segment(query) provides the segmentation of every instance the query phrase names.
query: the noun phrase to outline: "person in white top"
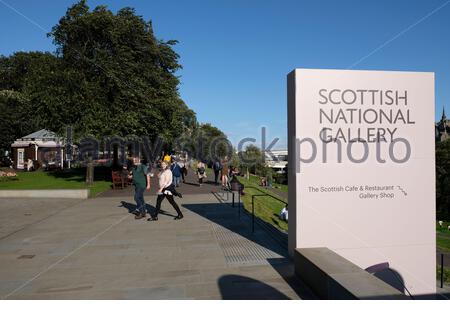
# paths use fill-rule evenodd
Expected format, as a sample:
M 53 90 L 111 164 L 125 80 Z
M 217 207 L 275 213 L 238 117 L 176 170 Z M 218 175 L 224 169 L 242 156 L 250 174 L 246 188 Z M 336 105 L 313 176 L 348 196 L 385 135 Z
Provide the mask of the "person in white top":
M 183 218 L 183 215 L 179 207 L 175 201 L 174 196 L 170 190 L 172 183 L 172 173 L 169 167 L 169 163 L 161 160 L 161 171 L 158 175 L 158 183 L 157 198 L 156 209 L 153 215 L 147 220 L 150 221 L 158 221 L 158 215 L 160 211 L 162 201 L 166 198 L 176 211 L 178 215 L 175 218 L 175 220 L 179 220 Z
M 201 161 L 199 161 L 197 165 L 197 174 L 198 176 L 199 186 L 202 186 L 203 180 L 203 179 L 207 178 L 206 173 L 206 168 L 205 164 Z
M 34 167 L 33 162 L 33 160 L 29 159 L 28 158 L 27 165 L 27 171 L 33 171 Z
M 288 205 L 286 204 L 285 208 L 284 206 L 280 213 L 280 219 L 286 221 L 288 221 Z

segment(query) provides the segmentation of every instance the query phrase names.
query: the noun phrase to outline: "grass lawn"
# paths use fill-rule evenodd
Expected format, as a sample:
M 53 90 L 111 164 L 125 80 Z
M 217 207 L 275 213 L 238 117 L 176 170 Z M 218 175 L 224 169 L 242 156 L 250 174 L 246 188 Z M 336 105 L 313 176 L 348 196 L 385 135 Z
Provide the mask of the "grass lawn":
M 273 187 L 274 187 L 286 193 L 287 195 L 288 191 L 288 185 L 284 184 L 273 183 Z
M 450 225 L 450 221 L 444 221 L 442 229 L 437 222 L 436 224 L 436 235 L 437 239 L 436 240 L 437 248 L 443 250 L 441 251 L 445 251 L 450 252 L 450 230 L 448 230 L 448 225 Z
M 280 184 L 273 182 L 272 185 L 272 187 L 282 191 L 286 193 L 287 196 L 288 189 L 288 185 L 284 184 Z M 259 186 L 260 182 L 260 178 L 254 175 L 250 175 L 248 180 L 245 179 L 246 181 L 251 183 L 254 186 Z
M 255 215 L 264 221 L 271 224 L 280 229 L 284 231 L 288 231 L 288 226 L 287 222 L 280 219 L 279 214 L 281 210 L 284 206 L 284 203 L 270 197 L 255 197 L 254 205 L 255 207 Z M 275 194 L 271 193 L 269 190 L 258 187 L 259 180 L 256 178 L 251 176 L 249 180 L 242 177 L 239 178 L 240 182 L 245 185 L 245 190 L 244 188 L 245 195 L 241 198 L 245 209 L 249 212 L 252 212 L 252 195 L 257 194 L 267 193 L 279 198 L 281 198 Z
M 24 172 L 17 172 L 17 179 L 14 180 L 10 179 L 4 179 L 0 180 L 0 189 L 4 190 L 9 189 L 82 189 L 86 188 L 90 189 L 90 196 L 94 197 L 99 193 L 104 191 L 110 188 L 111 184 L 104 170 L 97 168 L 95 170 L 95 175 L 94 184 L 90 186 L 86 185 L 85 180 L 85 169 L 74 169 L 66 171 L 58 171 L 48 172 L 44 171 Z
M 450 268 L 446 268 L 444 265 L 444 275 L 443 279 L 445 284 L 450 284 Z M 437 266 L 436 269 L 437 270 L 436 275 L 436 279 L 440 281 L 441 271 L 441 270 L 440 266 Z
M 450 254 L 450 230 L 448 230 L 448 225 L 450 225 L 450 221 L 444 221 L 442 229 L 439 225 L 437 221 L 436 224 L 436 243 L 437 249 L 439 249 L 444 252 L 446 252 Z M 446 284 L 450 284 L 450 269 L 448 266 L 444 265 L 444 281 Z M 436 275 L 438 280 L 440 280 L 440 275 L 441 271 L 440 269 L 440 265 L 437 266 L 437 271 Z

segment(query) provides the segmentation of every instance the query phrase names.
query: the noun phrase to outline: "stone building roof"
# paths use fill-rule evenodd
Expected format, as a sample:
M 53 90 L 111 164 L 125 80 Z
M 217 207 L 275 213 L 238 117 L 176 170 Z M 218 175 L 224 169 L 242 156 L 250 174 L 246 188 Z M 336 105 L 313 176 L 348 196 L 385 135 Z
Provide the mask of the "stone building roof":
M 61 147 L 65 145 L 64 139 L 60 137 L 55 133 L 49 130 L 45 129 L 40 130 L 32 133 L 21 138 L 15 140 L 11 147 L 27 147 L 31 144 L 36 145 L 39 147 Z
M 61 139 L 55 133 L 46 129 L 41 129 L 41 130 L 34 132 L 21 138 L 21 140 L 54 140 Z

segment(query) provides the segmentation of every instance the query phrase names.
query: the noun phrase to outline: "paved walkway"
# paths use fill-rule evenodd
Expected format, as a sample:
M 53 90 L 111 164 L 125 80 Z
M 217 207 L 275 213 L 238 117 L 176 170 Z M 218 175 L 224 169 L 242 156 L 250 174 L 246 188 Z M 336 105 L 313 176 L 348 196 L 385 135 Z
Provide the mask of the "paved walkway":
M 181 183 L 180 187 L 176 189 L 183 194 L 205 194 L 213 192 L 221 191 L 221 185 L 216 185 L 214 182 L 214 177 L 208 176 L 208 177 L 201 186 L 199 186 L 197 177 L 195 173 L 192 169 L 189 169 L 188 174 L 186 177 L 186 183 Z M 132 186 L 125 187 L 127 188 L 114 190 L 112 189 L 108 190 L 100 194 L 99 197 L 119 197 L 132 196 L 134 191 L 134 187 Z M 147 191 L 146 194 L 155 194 L 157 187 L 157 180 L 156 176 L 151 179 L 151 189 L 148 193 Z
M 76 202 L 64 200 L 46 200 L 18 199 L 0 200 L 0 213 L 3 236 L 0 240 L 0 297 L 7 299 L 293 299 L 314 297 L 309 290 L 294 276 L 292 263 L 286 257 L 286 250 L 259 228 L 252 234 L 249 222 L 245 217 L 238 218 L 236 209 L 220 201 L 211 193 L 186 195 L 178 201 L 185 215 L 185 220 L 173 221 L 174 211 L 166 201 L 163 205 L 164 213 L 157 222 L 137 221 L 129 212 L 135 208 L 131 197 L 102 197 Z M 148 203 L 155 204 L 155 196 L 147 197 Z M 5 220 L 8 226 L 3 228 Z
M 230 206 L 230 199 L 220 194 L 220 187 L 207 183 L 200 187 L 189 181 L 180 188 L 185 197 L 177 200 L 186 218 L 179 221 L 172 220 L 176 213 L 167 202 L 163 203 L 163 211 L 158 222 L 136 221 L 131 213 L 135 207 L 132 196 L 132 188 L 116 191 L 108 191 L 100 197 L 83 201 L 56 199 L 0 199 L 0 297 L 4 299 L 284 299 L 315 298 L 311 291 L 294 276 L 293 264 L 287 257 L 286 249 L 281 240 L 268 235 L 269 230 L 261 224 L 256 225 L 255 233 L 251 232 L 250 218 L 243 214 L 239 217 L 237 209 Z M 155 195 L 146 195 L 149 210 L 154 210 Z M 439 293 L 449 293 L 446 288 Z

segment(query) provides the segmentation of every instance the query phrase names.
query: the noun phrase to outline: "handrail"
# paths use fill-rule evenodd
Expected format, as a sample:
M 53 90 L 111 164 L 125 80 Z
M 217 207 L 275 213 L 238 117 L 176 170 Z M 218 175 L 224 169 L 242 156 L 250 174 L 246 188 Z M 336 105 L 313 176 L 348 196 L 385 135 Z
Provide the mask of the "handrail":
M 285 205 L 289 204 L 287 202 L 276 197 L 270 194 L 266 193 L 262 191 L 258 188 L 252 186 L 248 186 L 247 189 L 249 188 L 254 189 L 263 193 L 259 194 L 252 195 L 252 233 L 254 233 L 255 212 L 254 209 L 254 201 L 255 197 L 262 197 L 267 196 L 279 201 L 285 204 Z
M 440 288 L 443 288 L 444 282 L 444 256 L 449 256 L 450 254 L 450 253 L 444 253 L 442 252 L 435 254 L 440 256 L 440 272 L 441 270 L 440 277 Z
M 441 284 L 441 288 L 443 288 L 444 273 L 444 269 L 443 264 L 444 256 L 442 252 L 441 255 L 441 278 L 440 276 Z
M 238 216 L 240 220 L 241 208 L 241 192 L 245 189 L 253 189 L 259 192 L 260 192 L 260 194 L 252 195 L 252 233 L 254 233 L 255 216 L 254 207 L 254 198 L 258 196 L 267 196 L 281 202 L 286 205 L 289 203 L 285 201 L 265 192 L 258 188 L 253 186 L 245 186 L 244 184 L 244 188 L 239 188 L 241 189 L 237 191 L 238 193 Z M 228 199 L 228 193 L 232 193 L 232 207 L 235 207 L 235 203 L 234 192 L 235 191 L 227 189 L 222 191 L 227 192 L 227 201 Z
M 232 196 L 232 206 L 234 209 L 235 205 L 235 196 L 234 191 L 228 188 L 222 190 L 223 192 L 221 193 L 225 194 L 226 192 L 227 197 L 226 201 L 228 201 L 230 192 Z M 241 212 L 240 206 L 241 208 L 240 204 L 241 200 L 240 199 L 241 193 L 243 189 L 240 189 L 238 193 L 239 198 L 238 199 L 238 215 L 240 220 L 240 210 Z
M 245 189 L 254 189 L 262 193 L 261 195 L 266 195 L 271 197 L 287 205 L 289 203 L 285 201 L 268 193 L 263 191 L 259 188 L 252 186 L 245 186 Z

